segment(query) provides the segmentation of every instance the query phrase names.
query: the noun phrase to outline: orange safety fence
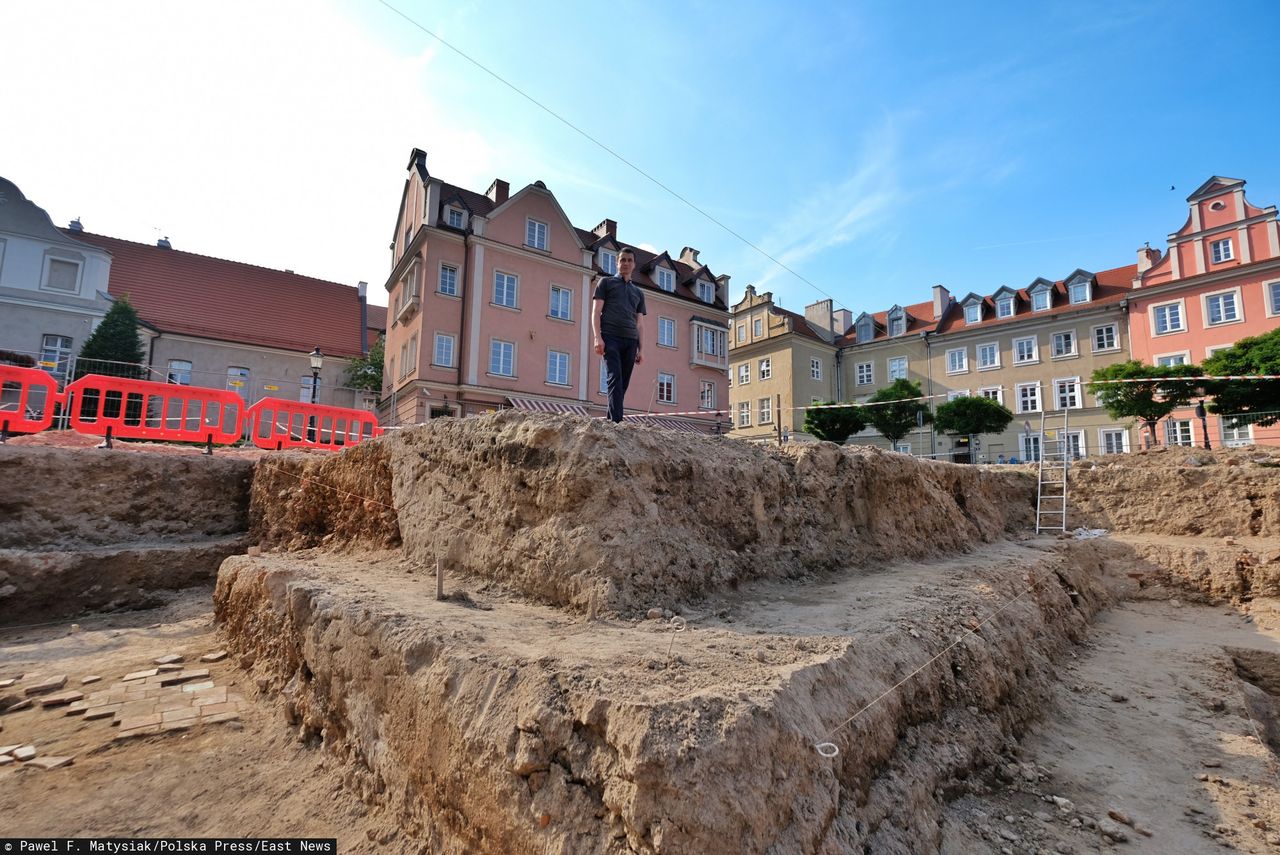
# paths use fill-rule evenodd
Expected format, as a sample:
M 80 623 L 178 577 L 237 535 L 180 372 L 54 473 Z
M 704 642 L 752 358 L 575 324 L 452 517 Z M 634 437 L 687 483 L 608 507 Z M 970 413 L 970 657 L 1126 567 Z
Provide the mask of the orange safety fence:
M 234 392 L 222 390 L 91 374 L 68 384 L 63 392 L 70 428 L 82 433 L 104 435 L 109 431 L 116 437 L 220 444 L 232 444 L 241 440 L 244 406 L 243 399 Z
M 250 438 L 257 447 L 272 450 L 287 448 L 318 448 L 337 450 L 383 434 L 375 417 L 368 411 L 311 404 L 277 398 L 263 398 L 248 409 L 248 427 Z
M 0 431 L 4 435 L 14 432 L 21 433 L 35 433 L 48 429 L 52 424 L 55 408 L 62 401 L 57 379 L 43 370 L 0 364 Z

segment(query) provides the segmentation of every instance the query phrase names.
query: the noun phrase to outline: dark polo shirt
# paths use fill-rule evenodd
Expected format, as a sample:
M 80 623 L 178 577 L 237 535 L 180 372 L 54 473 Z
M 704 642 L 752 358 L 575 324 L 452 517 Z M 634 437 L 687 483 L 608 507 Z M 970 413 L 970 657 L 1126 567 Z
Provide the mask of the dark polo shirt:
M 594 299 L 603 301 L 600 326 L 600 334 L 639 340 L 639 334 L 636 322 L 636 314 L 648 314 L 642 289 L 633 282 L 627 282 L 617 275 L 603 278 L 599 283 L 594 294 Z

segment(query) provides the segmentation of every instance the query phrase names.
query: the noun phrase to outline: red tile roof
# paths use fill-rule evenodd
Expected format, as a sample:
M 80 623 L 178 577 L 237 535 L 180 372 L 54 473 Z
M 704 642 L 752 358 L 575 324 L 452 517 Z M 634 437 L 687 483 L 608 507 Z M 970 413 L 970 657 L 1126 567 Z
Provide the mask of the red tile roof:
M 307 352 L 318 346 L 327 355 L 352 358 L 362 355 L 358 289 L 353 287 L 277 270 L 78 231 L 73 237 L 108 251 L 112 256 L 108 292 L 113 296 L 127 295 L 144 322 L 161 331 L 229 342 Z
M 366 325 L 367 329 L 375 331 L 379 333 L 385 333 L 387 328 L 387 307 L 372 305 L 367 305 L 367 318 Z M 372 340 L 368 343 L 372 345 Z
M 908 321 L 904 335 L 898 338 L 925 331 L 933 332 L 938 326 L 938 322 L 932 318 L 933 310 L 933 302 L 931 300 L 902 307 L 908 316 Z M 873 313 L 874 329 L 874 340 L 887 339 L 887 318 L 889 310 Z M 857 344 L 856 333 L 856 317 L 855 322 L 837 341 L 837 345 L 843 347 Z
M 792 321 L 792 331 L 796 333 L 816 340 L 824 343 L 828 343 L 809 324 L 806 318 L 801 314 L 773 305 L 769 307 L 771 314 L 785 317 L 789 317 Z
M 962 310 L 949 312 L 937 329 L 939 333 L 958 332 L 972 329 L 997 327 L 1025 320 L 1030 317 L 1043 318 L 1097 306 L 1118 303 L 1132 288 L 1132 282 L 1137 270 L 1136 264 L 1105 270 L 1094 274 L 1096 282 L 1091 301 L 1086 304 L 1069 304 L 1065 280 L 1054 281 L 1051 309 L 1032 313 L 1030 306 L 1030 296 L 1027 289 L 1018 289 L 1015 301 L 1015 315 L 1007 318 L 996 318 L 994 300 L 992 296 L 983 297 L 983 320 L 977 324 L 965 324 Z

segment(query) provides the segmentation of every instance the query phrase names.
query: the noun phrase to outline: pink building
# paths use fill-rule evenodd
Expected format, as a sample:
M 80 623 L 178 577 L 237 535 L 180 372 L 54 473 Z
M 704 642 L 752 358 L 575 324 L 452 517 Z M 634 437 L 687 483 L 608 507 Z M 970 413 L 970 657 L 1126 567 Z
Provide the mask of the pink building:
M 484 195 L 445 182 L 428 173 L 425 151 L 413 149 L 392 245 L 382 416 L 385 424 L 415 423 L 442 416 L 465 416 L 507 407 L 600 416 L 606 412 L 602 360 L 591 348 L 590 311 L 596 277 L 615 272 L 619 243 L 616 222 L 607 218 L 591 231 L 575 228 L 551 192 L 539 180 L 512 195 L 507 181 L 495 180 Z M 627 399 L 629 415 L 668 427 L 711 432 L 728 406 L 727 383 L 728 276 L 715 276 L 688 246 L 677 257 L 633 248 L 638 262 L 634 280 L 646 290 L 644 360 L 634 371 Z
M 1245 180 L 1213 176 L 1188 198 L 1190 214 L 1182 228 L 1169 236 L 1166 255 L 1148 247 L 1139 250 L 1138 272 L 1127 304 L 1132 358 L 1150 364 L 1198 364 L 1215 351 L 1229 346 L 1239 339 L 1266 333 L 1280 325 L 1280 231 L 1276 207 L 1259 208 L 1249 204 L 1244 195 Z M 1207 423 L 1212 446 L 1257 442 L 1280 443 L 1280 434 L 1274 429 L 1263 429 L 1210 415 Z M 1163 441 L 1173 444 L 1202 445 L 1203 437 L 1192 412 L 1184 411 L 1165 421 Z

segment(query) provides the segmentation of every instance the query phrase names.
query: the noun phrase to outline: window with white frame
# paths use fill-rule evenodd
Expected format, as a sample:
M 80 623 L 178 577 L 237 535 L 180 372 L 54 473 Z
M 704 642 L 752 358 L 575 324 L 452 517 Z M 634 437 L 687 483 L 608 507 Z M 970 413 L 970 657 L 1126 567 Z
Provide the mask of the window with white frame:
M 1240 320 L 1236 291 L 1231 291 L 1205 296 L 1206 318 L 1207 324 L 1211 326 L 1235 322 Z
M 1221 430 L 1222 446 L 1227 447 L 1236 447 L 1253 444 L 1253 440 L 1251 428 L 1251 424 L 1242 417 L 1223 416 L 1221 420 Z
M 978 396 L 995 401 L 1002 404 L 1002 388 L 998 386 L 993 387 L 986 387 L 978 389 Z
M 1055 399 L 1057 409 L 1075 409 L 1081 407 L 1080 384 L 1079 377 L 1072 378 L 1058 379 L 1054 381 Z
M 664 267 L 657 268 L 657 283 L 660 289 L 667 292 L 674 292 L 674 272 Z
M 1079 282 L 1071 285 L 1069 291 L 1069 301 L 1073 304 L 1084 303 L 1089 301 L 1090 293 L 1090 283 L 1086 282 Z
M 1015 364 L 1025 364 L 1038 362 L 1038 350 L 1036 337 L 1030 337 L 1018 338 L 1013 340 L 1014 358 Z
M 617 253 L 607 249 L 601 249 L 600 254 L 600 264 L 602 271 L 608 275 L 615 275 L 617 272 Z
M 446 221 L 449 226 L 455 228 L 463 228 L 464 224 L 464 215 L 462 210 L 452 207 L 446 207 Z
M 726 355 L 727 351 L 726 331 L 695 322 L 694 327 L 696 355 L 704 359 L 718 360 Z
M 1040 385 L 1037 381 L 1030 383 L 1017 384 L 1015 388 L 1019 413 L 1035 412 L 1040 411 Z
M 531 218 L 527 219 L 526 240 L 526 244 L 534 249 L 547 250 L 548 246 L 548 241 L 547 224 Z
M 1121 429 L 1101 429 L 1099 433 L 1101 454 L 1118 454 L 1127 452 L 1129 448 L 1128 431 Z
M 1095 327 L 1093 330 L 1093 351 L 1096 352 L 1116 349 L 1118 345 L 1117 327 L 1114 323 Z
M 1019 435 L 1019 445 L 1022 457 L 1022 462 L 1036 462 L 1040 460 L 1041 454 L 1041 436 L 1037 433 L 1023 433 Z
M 1219 263 L 1234 259 L 1232 241 L 1231 237 L 1211 242 L 1211 253 L 1213 263 Z
M 739 385 L 745 385 L 751 383 L 751 368 L 749 362 L 744 362 L 739 366 L 738 373 L 738 381 Z
M 758 399 L 759 417 L 758 424 L 772 424 L 772 399 L 767 397 Z
M 823 364 L 821 360 L 811 356 L 811 379 L 818 380 L 822 380 L 823 376 Z
M 172 359 L 168 361 L 167 382 L 171 384 L 180 385 L 191 385 L 192 362 L 186 360 L 182 360 Z M 310 375 L 307 375 L 303 378 L 308 384 L 311 379 Z
M 1052 353 L 1054 357 L 1074 356 L 1077 353 L 1075 332 L 1069 330 L 1057 332 L 1052 335 Z
M 1188 420 L 1170 420 L 1165 421 L 1166 444 L 1170 446 L 1176 445 L 1185 446 L 1194 446 L 1194 441 L 1192 429 L 1192 422 Z
M 699 407 L 702 409 L 715 409 L 716 405 L 716 387 L 714 382 L 710 381 L 702 380 L 699 385 Z
M 967 348 L 960 348 L 946 351 L 947 367 L 947 374 L 966 373 L 968 369 L 967 361 Z
M 1178 332 L 1185 330 L 1181 303 L 1177 302 L 1151 306 L 1154 329 L 1156 335 Z
M 998 318 L 1005 318 L 1014 316 L 1014 298 L 1010 296 L 1000 298 L 996 302 L 996 313 Z
M 868 385 L 873 383 L 873 362 L 864 362 L 862 363 L 857 363 L 855 367 L 855 377 L 857 385 Z
M 79 289 L 79 278 L 81 266 L 79 262 L 70 260 L 49 257 L 47 261 L 44 282 L 44 289 L 67 293 L 76 293 Z
M 736 342 L 740 343 L 745 341 L 746 329 L 746 324 L 738 324 L 736 328 Z
M 501 272 L 495 272 L 494 281 L 493 304 L 511 308 L 517 308 L 517 302 L 518 276 Z
M 1268 287 L 1270 299 L 1271 314 L 1280 314 L 1280 281 L 1269 283 Z
M 514 377 L 514 343 L 492 338 L 490 352 L 489 373 L 497 376 Z
M 435 333 L 432 361 L 434 366 L 450 368 L 455 367 L 454 358 L 456 343 L 455 335 L 441 333 Z
M 1032 292 L 1032 310 L 1036 312 L 1045 311 L 1049 309 L 1051 304 L 1050 297 L 1050 291 L 1047 289 Z
M 443 295 L 452 296 L 457 296 L 458 292 L 458 268 L 452 265 L 442 264 L 439 271 L 438 292 Z
M 895 357 L 887 360 L 887 376 L 889 383 L 900 379 L 907 379 L 908 371 L 908 361 L 906 357 Z
M 570 359 L 570 353 L 550 349 L 548 356 L 546 380 L 548 384 L 565 386 L 569 385 Z
M 1163 367 L 1181 366 L 1189 363 L 1189 354 L 1183 352 L 1181 353 L 1168 354 L 1156 356 L 1156 365 Z
M 980 370 L 983 369 L 998 368 L 1000 365 L 998 343 L 993 342 L 978 345 L 976 349 L 977 355 L 977 365 Z
M 670 373 L 659 372 L 658 377 L 657 402 L 662 403 L 671 404 L 675 403 L 675 375 Z
M 896 443 L 894 449 L 897 453 L 910 455 L 912 452 L 912 447 L 910 443 Z
M 658 345 L 666 347 L 676 347 L 675 320 L 665 317 L 659 317 L 658 322 Z
M 713 283 L 701 280 L 697 281 L 697 292 L 699 299 L 705 303 L 714 303 L 715 299 L 715 287 Z
M 969 397 L 969 389 L 962 389 L 960 390 L 952 390 L 947 393 L 947 402 L 950 402 L 962 397 Z
M 981 303 L 972 303 L 964 307 L 965 320 L 966 324 L 976 324 L 981 322 Z
M 758 338 L 762 336 L 762 318 L 755 318 L 753 321 L 753 337 Z
M 42 340 L 40 367 L 46 370 L 60 381 L 66 381 L 72 354 L 73 341 L 71 337 L 53 334 L 44 334 Z M 190 363 L 186 363 L 188 375 L 190 370 Z
M 1070 431 L 1065 434 L 1066 444 L 1066 453 L 1073 459 L 1077 460 L 1086 456 L 1087 450 L 1085 437 L 1085 433 L 1082 431 Z
M 549 316 L 556 319 L 571 320 L 572 291 L 563 287 L 552 285 L 550 289 L 550 297 Z
M 229 366 L 227 370 L 227 390 L 232 391 L 238 394 L 243 398 L 247 398 L 249 387 L 250 369 L 246 367 L 236 366 Z
M 771 378 L 771 358 L 766 357 L 759 360 L 758 375 L 761 380 L 766 380 Z
M 738 404 L 738 427 L 744 427 L 751 426 L 751 405 L 749 401 L 743 401 Z

